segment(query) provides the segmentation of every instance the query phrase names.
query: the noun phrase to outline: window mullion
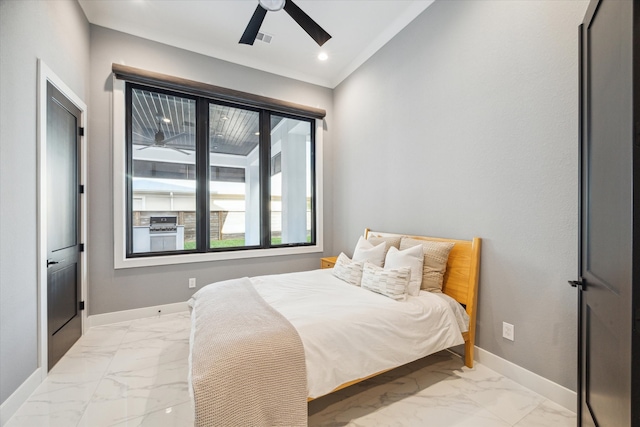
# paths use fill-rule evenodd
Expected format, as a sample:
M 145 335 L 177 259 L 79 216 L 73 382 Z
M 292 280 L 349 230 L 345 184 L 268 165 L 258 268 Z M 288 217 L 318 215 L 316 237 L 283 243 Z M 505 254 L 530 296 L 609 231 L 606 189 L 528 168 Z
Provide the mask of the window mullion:
M 196 226 L 197 246 L 198 252 L 204 252 L 208 251 L 210 244 L 210 227 L 209 223 L 210 219 L 209 208 L 209 177 L 210 173 L 209 160 L 209 126 L 208 101 L 202 98 L 197 99 L 196 116 L 196 124 L 197 128 L 196 133 Z
M 270 138 L 271 128 L 270 123 L 271 117 L 269 111 L 262 110 L 260 114 L 260 134 L 259 138 L 260 150 L 260 189 L 261 197 L 260 201 L 261 211 L 261 247 L 266 248 L 271 247 L 271 187 L 270 170 L 271 160 L 271 136 Z

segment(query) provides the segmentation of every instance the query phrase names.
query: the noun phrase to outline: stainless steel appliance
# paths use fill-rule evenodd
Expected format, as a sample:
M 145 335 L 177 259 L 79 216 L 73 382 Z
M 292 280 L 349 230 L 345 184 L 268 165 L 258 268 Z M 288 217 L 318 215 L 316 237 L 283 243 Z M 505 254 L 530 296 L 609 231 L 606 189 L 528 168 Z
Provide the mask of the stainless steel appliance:
M 150 251 L 154 252 L 161 251 L 171 251 L 177 249 L 176 241 L 177 233 L 177 216 L 152 216 L 150 219 L 149 231 L 150 245 Z

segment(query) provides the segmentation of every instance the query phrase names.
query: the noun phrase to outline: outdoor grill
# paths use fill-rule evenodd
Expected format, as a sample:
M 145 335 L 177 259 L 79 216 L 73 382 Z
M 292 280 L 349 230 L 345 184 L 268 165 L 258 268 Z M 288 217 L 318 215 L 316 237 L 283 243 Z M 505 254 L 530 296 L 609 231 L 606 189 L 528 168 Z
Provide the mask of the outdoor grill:
M 171 233 L 175 233 L 177 230 L 177 216 L 151 216 L 150 219 L 149 233 L 152 234 Z
M 149 231 L 150 247 L 150 251 L 171 251 L 177 249 L 176 239 L 177 235 L 177 216 L 152 216 L 150 219 Z

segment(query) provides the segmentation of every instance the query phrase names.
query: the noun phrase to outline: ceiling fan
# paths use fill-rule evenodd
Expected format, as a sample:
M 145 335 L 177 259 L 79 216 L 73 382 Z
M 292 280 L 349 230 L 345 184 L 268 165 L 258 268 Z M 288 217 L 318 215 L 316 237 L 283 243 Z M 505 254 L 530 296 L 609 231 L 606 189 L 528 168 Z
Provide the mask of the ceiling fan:
M 267 12 L 270 11 L 279 11 L 283 9 L 314 39 L 319 46 L 321 46 L 332 37 L 314 21 L 291 0 L 259 0 L 259 3 L 242 36 L 239 42 L 241 44 L 253 45 Z
M 149 145 L 140 148 L 137 150 L 142 150 L 147 149 L 152 147 L 165 148 L 174 150 L 186 155 L 190 155 L 192 153 L 175 147 L 167 146 L 168 142 L 175 140 L 185 135 L 185 132 L 182 132 L 173 136 L 166 138 L 161 128 L 162 121 L 169 124 L 170 120 L 157 113 L 155 117 L 157 121 L 157 130 L 154 135 L 153 139 L 147 136 L 136 133 L 140 137 L 152 143 Z

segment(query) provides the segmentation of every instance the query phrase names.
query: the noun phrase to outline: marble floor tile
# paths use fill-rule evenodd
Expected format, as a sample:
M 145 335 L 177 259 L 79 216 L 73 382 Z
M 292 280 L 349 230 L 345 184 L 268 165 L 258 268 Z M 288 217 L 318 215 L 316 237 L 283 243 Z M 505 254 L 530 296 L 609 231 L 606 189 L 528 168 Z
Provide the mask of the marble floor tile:
M 52 382 L 48 377 L 9 421 L 5 427 L 64 427 L 77 425 L 98 385 L 99 381 L 68 383 L 64 385 Z
M 124 337 L 129 330 L 131 321 L 109 325 L 101 326 L 90 328 L 72 348 L 69 352 L 82 351 L 87 348 L 96 347 L 100 347 L 119 346 Z
M 118 349 L 117 345 L 112 346 L 92 346 L 86 347 L 82 346 L 74 347 L 51 369 L 50 374 L 61 375 L 65 374 L 72 375 L 83 375 L 88 376 L 97 375 L 101 376 L 105 374 L 110 364 Z
M 112 425 L 114 427 L 177 427 L 192 426 L 194 422 L 194 413 L 191 401 L 187 402 L 148 413 L 141 417 L 131 419 L 126 422 Z
M 549 426 L 566 427 L 574 427 L 576 424 L 576 414 L 555 403 L 548 400 L 545 400 L 519 422 L 514 427 L 545 427 Z
M 193 425 L 193 410 L 188 389 L 188 365 L 190 318 L 188 311 L 92 328 L 82 337 L 51 371 L 46 379 L 4 427 L 184 427 Z M 340 426 L 363 427 L 385 426 L 482 427 L 563 427 L 576 425 L 575 414 L 479 364 L 472 369 L 465 368 L 461 358 L 447 351 L 443 351 L 313 401 L 308 404 L 309 426 Z
M 170 338 L 153 338 L 123 343 L 115 354 L 108 369 L 109 374 L 122 371 L 132 371 L 146 368 L 150 366 L 157 366 L 173 362 L 182 362 L 187 366 L 189 351 L 189 342 L 188 337 L 182 337 L 178 339 Z
M 544 398 L 509 379 L 495 373 L 491 378 L 473 383 L 476 389 L 468 394 L 471 399 L 483 407 L 487 409 L 512 425 L 519 421 L 542 403 Z M 478 369 L 487 369 L 481 365 Z
M 309 426 L 316 426 L 491 426 L 500 427 L 512 425 L 475 402 L 467 396 L 465 389 L 472 390 L 460 376 L 464 373 L 462 359 L 447 352 L 441 352 L 335 393 L 315 400 L 309 403 Z

